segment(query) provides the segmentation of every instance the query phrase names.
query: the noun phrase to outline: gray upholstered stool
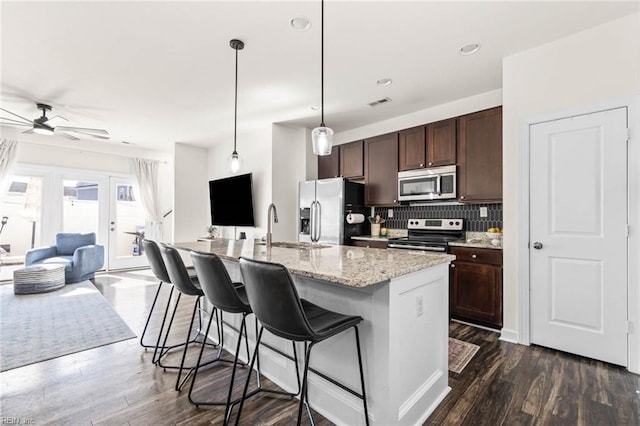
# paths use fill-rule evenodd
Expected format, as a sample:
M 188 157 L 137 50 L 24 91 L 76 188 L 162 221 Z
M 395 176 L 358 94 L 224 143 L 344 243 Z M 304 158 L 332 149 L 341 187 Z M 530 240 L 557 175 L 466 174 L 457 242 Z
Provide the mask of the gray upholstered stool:
M 27 294 L 40 293 L 52 291 L 62 288 L 65 284 L 65 266 L 60 264 L 38 264 L 18 269 L 13 272 L 14 290 L 14 294 Z

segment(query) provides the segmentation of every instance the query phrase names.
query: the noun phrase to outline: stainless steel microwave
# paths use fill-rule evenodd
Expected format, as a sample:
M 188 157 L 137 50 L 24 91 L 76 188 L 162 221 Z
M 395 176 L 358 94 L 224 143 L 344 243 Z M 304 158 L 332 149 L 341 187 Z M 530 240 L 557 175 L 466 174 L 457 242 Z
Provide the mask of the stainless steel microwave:
M 399 172 L 398 175 L 398 191 L 399 201 L 422 201 L 452 199 L 456 199 L 456 165 L 430 168 Z

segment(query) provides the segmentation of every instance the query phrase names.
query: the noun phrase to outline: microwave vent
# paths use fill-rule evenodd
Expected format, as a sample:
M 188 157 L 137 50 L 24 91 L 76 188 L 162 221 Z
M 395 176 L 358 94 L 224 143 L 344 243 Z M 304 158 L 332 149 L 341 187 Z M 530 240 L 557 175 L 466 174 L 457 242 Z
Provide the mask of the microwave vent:
M 384 98 L 368 103 L 369 106 L 374 107 L 375 107 L 382 104 L 387 103 L 391 101 L 391 99 L 387 97 L 384 97 Z

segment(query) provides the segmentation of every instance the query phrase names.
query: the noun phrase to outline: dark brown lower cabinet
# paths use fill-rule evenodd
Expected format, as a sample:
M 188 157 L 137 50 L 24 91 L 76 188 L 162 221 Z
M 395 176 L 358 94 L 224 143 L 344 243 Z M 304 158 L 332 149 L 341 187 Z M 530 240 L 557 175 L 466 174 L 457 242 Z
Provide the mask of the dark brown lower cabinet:
M 450 273 L 450 314 L 452 318 L 494 328 L 501 328 L 503 324 L 502 268 L 502 250 L 490 249 L 481 249 L 462 247 L 451 247 L 451 254 L 456 255 L 456 260 L 451 264 Z
M 382 241 L 360 240 L 355 240 L 351 239 L 351 245 L 354 246 L 370 248 L 377 248 L 386 249 L 387 247 L 387 243 L 386 241 Z

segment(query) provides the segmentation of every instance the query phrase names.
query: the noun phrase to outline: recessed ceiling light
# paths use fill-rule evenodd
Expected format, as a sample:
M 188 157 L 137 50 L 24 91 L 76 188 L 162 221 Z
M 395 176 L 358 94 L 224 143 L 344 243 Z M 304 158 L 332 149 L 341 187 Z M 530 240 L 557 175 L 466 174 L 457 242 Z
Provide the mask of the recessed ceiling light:
M 392 79 L 390 78 L 383 78 L 378 80 L 377 79 L 377 84 L 383 86 L 387 86 L 391 84 L 392 83 Z
M 473 44 L 468 44 L 460 48 L 460 53 L 463 55 L 470 55 L 476 53 L 480 48 L 480 44 L 472 43 Z
M 311 25 L 311 21 L 308 18 L 304 17 L 296 17 L 290 20 L 290 26 L 294 29 L 298 31 L 305 31 L 309 29 Z
M 320 110 L 320 108 L 321 107 L 317 106 L 313 105 L 315 106 L 311 106 L 311 110 L 316 111 Z

